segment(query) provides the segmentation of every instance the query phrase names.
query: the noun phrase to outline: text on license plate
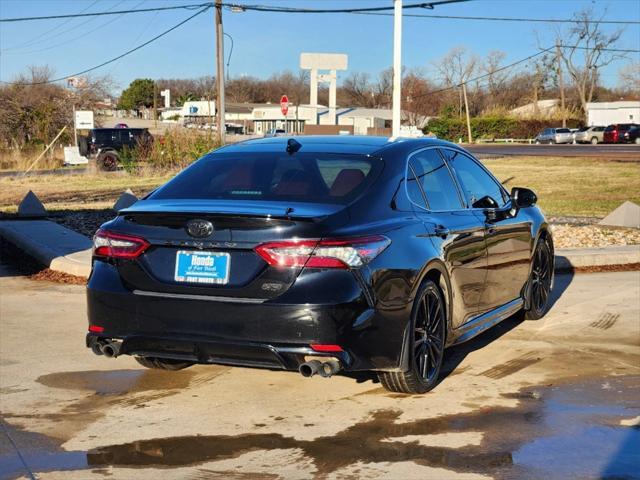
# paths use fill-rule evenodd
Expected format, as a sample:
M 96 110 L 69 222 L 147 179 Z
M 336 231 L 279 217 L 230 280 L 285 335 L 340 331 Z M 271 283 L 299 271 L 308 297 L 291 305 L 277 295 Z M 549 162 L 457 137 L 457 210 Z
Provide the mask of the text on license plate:
M 228 284 L 230 267 L 230 254 L 219 252 L 191 251 L 180 250 L 176 252 L 175 273 L 174 278 L 176 282 L 184 282 L 214 284 Z

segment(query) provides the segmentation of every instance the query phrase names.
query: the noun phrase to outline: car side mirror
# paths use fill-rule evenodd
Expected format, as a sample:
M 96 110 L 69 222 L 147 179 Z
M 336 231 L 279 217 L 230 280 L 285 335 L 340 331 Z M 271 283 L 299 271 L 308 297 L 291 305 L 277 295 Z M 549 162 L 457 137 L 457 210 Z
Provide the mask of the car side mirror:
M 537 197 L 535 193 L 531 190 L 527 188 L 515 187 L 511 191 L 511 198 L 513 205 L 517 208 L 525 208 L 533 206 L 537 203 Z
M 480 208 L 485 209 L 498 208 L 498 203 L 490 196 L 486 195 L 477 200 L 472 204 L 472 208 Z

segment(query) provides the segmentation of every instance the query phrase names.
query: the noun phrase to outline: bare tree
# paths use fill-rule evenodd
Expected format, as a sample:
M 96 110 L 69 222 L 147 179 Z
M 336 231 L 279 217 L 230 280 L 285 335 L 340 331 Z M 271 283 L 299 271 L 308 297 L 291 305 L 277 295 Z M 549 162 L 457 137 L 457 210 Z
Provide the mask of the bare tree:
M 370 76 L 366 73 L 355 72 L 346 77 L 340 88 L 341 98 L 346 105 L 351 106 L 373 107 L 375 103 L 373 86 L 369 81 Z
M 483 72 L 487 75 L 489 94 L 493 97 L 498 96 L 503 90 L 504 84 L 508 74 L 504 71 L 500 71 L 501 65 L 506 56 L 505 52 L 498 50 L 490 51 L 481 68 Z
M 620 89 L 627 94 L 638 96 L 640 95 L 640 62 L 634 62 L 624 66 L 618 71 Z
M 476 56 L 469 52 L 465 47 L 459 46 L 451 49 L 443 58 L 433 63 L 442 82 L 448 87 L 460 86 L 468 81 L 472 76 L 476 70 L 478 61 Z M 462 106 L 463 102 L 462 93 L 462 89 L 459 89 L 459 114 L 462 114 Z
M 599 70 L 616 60 L 624 57 L 623 53 L 610 51 L 616 44 L 622 35 L 622 30 L 617 30 L 610 34 L 603 32 L 600 23 L 606 12 L 598 18 L 591 7 L 580 12 L 575 17 L 576 23 L 570 28 L 565 40 L 561 43 L 560 54 L 567 71 L 573 82 L 578 94 L 582 110 L 586 113 L 586 104 L 592 101 L 599 82 Z
M 433 84 L 426 79 L 420 71 L 414 70 L 404 74 L 402 83 L 403 103 L 402 107 L 405 121 L 411 125 L 415 125 L 422 128 L 426 122 L 428 117 L 437 115 L 441 106 L 441 97 L 437 95 L 433 95 L 430 93 L 436 89 Z

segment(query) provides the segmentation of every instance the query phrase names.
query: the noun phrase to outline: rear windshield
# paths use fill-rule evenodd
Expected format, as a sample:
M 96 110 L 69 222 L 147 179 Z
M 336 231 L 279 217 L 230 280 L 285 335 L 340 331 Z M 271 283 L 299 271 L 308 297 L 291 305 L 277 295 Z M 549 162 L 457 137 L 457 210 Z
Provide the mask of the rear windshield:
M 556 133 L 570 133 L 570 130 L 566 128 L 558 128 L 560 129 L 556 129 Z
M 291 155 L 285 152 L 266 152 L 262 153 L 225 154 L 221 153 L 208 155 L 195 163 L 150 195 L 148 199 L 219 199 L 292 201 L 314 203 L 341 203 L 346 204 L 363 192 L 372 182 L 382 166 L 381 160 L 362 155 L 315 153 L 298 153 Z

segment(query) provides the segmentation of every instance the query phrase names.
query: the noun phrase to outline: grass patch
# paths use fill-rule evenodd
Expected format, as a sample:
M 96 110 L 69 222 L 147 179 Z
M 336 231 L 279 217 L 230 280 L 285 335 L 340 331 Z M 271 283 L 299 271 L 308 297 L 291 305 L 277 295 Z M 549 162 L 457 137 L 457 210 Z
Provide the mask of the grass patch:
M 487 160 L 483 163 L 503 182 L 507 180 L 507 189 L 516 186 L 532 188 L 539 196 L 539 204 L 549 216 L 588 216 L 603 217 L 627 199 L 640 204 L 640 164 L 605 161 L 591 158 L 506 157 L 499 159 Z M 15 212 L 19 202 L 29 190 L 33 190 L 50 211 L 67 210 L 101 209 L 110 208 L 124 190 L 130 187 L 136 195 L 142 196 L 165 182 L 177 172 L 174 168 L 163 173 L 151 172 L 136 174 L 125 173 L 88 175 L 84 174 L 31 176 L 27 177 L 0 177 L 0 211 Z
M 623 202 L 627 200 L 640 204 L 640 163 L 604 161 L 592 158 L 532 157 L 510 157 L 488 160 L 483 162 L 496 176 L 500 181 L 505 182 L 508 189 L 514 186 L 531 188 L 538 196 L 540 206 L 548 216 L 581 216 L 604 217 Z
M 129 188 L 139 197 L 149 192 L 172 177 L 176 173 L 172 172 L 141 175 L 130 175 L 125 172 L 92 175 L 84 174 L 60 175 L 47 175 L 20 177 L 0 177 L 0 211 L 10 213 L 17 211 L 17 205 L 30 189 L 41 199 L 48 211 L 69 210 L 100 209 L 110 208 L 122 193 Z

